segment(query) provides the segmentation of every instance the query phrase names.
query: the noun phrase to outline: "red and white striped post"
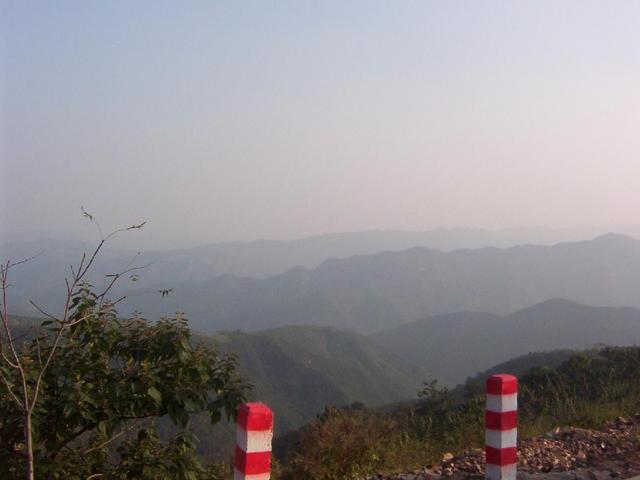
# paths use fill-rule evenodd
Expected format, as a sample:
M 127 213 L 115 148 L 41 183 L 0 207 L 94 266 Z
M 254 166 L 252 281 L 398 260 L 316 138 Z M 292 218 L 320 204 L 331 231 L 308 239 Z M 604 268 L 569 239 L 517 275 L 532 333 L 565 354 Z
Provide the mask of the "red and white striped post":
M 504 374 L 498 374 L 488 378 L 486 382 L 485 442 L 486 460 L 486 480 L 515 480 L 517 468 L 517 400 L 518 382 L 515 376 Z
M 273 434 L 273 412 L 265 405 L 261 403 L 245 403 L 239 407 L 236 423 L 236 439 L 234 480 L 270 480 L 271 446 Z

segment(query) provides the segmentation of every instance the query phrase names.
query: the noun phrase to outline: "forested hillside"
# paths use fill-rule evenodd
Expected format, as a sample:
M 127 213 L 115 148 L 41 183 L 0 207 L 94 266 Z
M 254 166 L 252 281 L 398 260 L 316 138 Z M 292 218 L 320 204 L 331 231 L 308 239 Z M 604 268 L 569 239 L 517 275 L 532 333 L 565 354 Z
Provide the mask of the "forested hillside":
M 448 464 L 458 453 L 469 452 L 468 457 L 477 457 L 477 461 L 457 466 L 468 475 L 459 478 L 477 478 L 485 464 L 479 453 L 484 444 L 484 389 L 479 391 L 472 387 L 463 397 L 432 384 L 427 386 L 414 404 L 382 409 L 349 408 L 345 409 L 329 408 L 316 420 L 299 432 L 298 437 L 290 437 L 277 444 L 284 458 L 285 467 L 277 478 L 281 480 L 352 478 L 412 478 L 408 474 L 404 476 L 381 476 L 381 472 L 434 472 L 430 467 Z M 624 466 L 623 448 L 628 448 L 629 441 L 596 434 L 595 448 L 581 458 L 561 456 L 563 452 L 558 453 L 562 462 L 543 462 L 541 456 L 554 454 L 551 431 L 565 427 L 577 427 L 576 438 L 584 439 L 590 433 L 579 428 L 602 428 L 603 422 L 620 417 L 618 424 L 632 425 L 640 396 L 640 348 L 607 348 L 599 351 L 577 352 L 558 364 L 558 352 L 548 354 L 547 358 L 556 365 L 540 363 L 546 353 L 514 360 L 513 365 L 521 367 L 531 360 L 532 367 L 520 375 L 518 433 L 520 441 L 536 436 L 545 436 L 535 452 L 529 452 L 526 458 L 534 462 L 526 471 L 545 472 L 564 465 L 584 467 L 605 459 L 605 453 L 618 460 L 617 465 Z M 637 436 L 630 445 L 635 456 L 637 449 Z M 446 452 L 449 462 L 441 461 Z M 439 468 L 437 474 L 448 474 Z M 415 478 L 430 478 L 426 475 Z M 574 428 L 567 428 L 569 434 Z
M 205 281 L 181 281 L 179 275 L 154 285 L 141 285 L 146 271 L 136 272 L 137 282 L 123 282 L 118 293 L 130 295 L 128 303 L 121 305 L 122 311 L 138 309 L 153 319 L 180 310 L 184 310 L 195 328 L 208 332 L 233 329 L 257 330 L 290 324 L 307 324 L 345 328 L 367 333 L 383 330 L 427 316 L 464 311 L 477 311 L 503 315 L 552 298 L 565 298 L 583 303 L 614 306 L 640 306 L 640 280 L 636 274 L 640 269 L 640 242 L 628 237 L 609 235 L 594 240 L 546 246 L 522 246 L 505 249 L 489 248 L 446 253 L 426 248 L 421 248 L 327 260 L 313 270 L 297 267 L 282 274 L 263 279 L 225 275 Z M 46 283 L 44 275 L 34 287 L 26 293 L 19 277 L 15 279 L 14 305 L 28 306 L 27 298 L 33 298 L 46 307 L 54 292 L 46 289 L 58 286 Z M 172 289 L 170 295 L 159 299 L 158 291 Z M 39 257 L 27 268 L 36 271 Z M 150 265 L 147 270 L 151 273 L 157 265 Z
M 559 299 L 553 299 L 505 316 L 467 312 L 431 317 L 376 334 L 371 337 L 388 349 L 414 364 L 426 369 L 428 374 L 450 386 L 463 382 L 466 378 L 492 366 L 531 352 L 565 349 L 586 349 L 598 344 L 617 345 L 640 345 L 640 310 L 626 307 L 594 307 Z
M 267 401 L 278 414 L 278 431 L 283 432 L 299 426 L 323 410 L 326 405 L 344 405 L 358 401 L 372 406 L 413 398 L 420 387 L 424 377 L 421 371 L 363 336 L 350 332 L 327 328 L 300 326 L 290 326 L 254 333 L 232 332 L 223 332 L 205 341 L 212 341 L 223 352 L 233 353 L 238 360 L 239 372 L 246 377 L 253 386 L 251 394 L 252 398 Z
M 154 317 L 180 309 L 185 309 L 195 328 L 209 332 L 222 329 L 255 330 L 290 324 L 310 324 L 346 328 L 366 333 L 380 331 L 427 316 L 462 311 L 477 311 L 503 315 L 552 298 L 565 298 L 573 301 L 606 306 L 640 306 L 640 277 L 640 241 L 625 237 L 610 235 L 590 241 L 544 246 L 527 246 L 502 249 L 459 250 L 449 253 L 423 248 L 327 261 L 313 270 L 297 268 L 284 274 L 261 280 L 226 276 L 205 282 L 175 283 L 173 293 L 162 301 L 148 295 L 135 295 L 131 305 Z

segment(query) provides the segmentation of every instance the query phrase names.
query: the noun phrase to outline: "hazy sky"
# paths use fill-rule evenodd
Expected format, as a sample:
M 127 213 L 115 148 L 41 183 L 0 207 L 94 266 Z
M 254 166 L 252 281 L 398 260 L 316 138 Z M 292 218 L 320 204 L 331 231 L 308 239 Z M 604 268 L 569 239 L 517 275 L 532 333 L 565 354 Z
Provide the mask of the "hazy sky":
M 58 1 L 0 0 L 0 231 L 50 230 L 87 234 L 78 211 L 81 204 L 97 215 L 105 229 L 146 219 L 150 224 L 142 239 L 145 246 L 191 245 L 230 239 L 285 238 L 330 232 L 382 228 L 425 229 L 440 226 L 508 227 L 521 225 L 640 224 L 640 1 L 626 1 L 344 1 Z

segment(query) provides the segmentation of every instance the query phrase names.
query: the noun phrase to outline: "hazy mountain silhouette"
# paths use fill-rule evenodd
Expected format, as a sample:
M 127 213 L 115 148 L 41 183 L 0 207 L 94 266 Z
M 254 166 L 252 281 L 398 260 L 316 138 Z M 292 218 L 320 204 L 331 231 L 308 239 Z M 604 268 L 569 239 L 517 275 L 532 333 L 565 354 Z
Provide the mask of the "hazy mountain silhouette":
M 589 227 L 566 229 L 533 227 L 494 231 L 466 228 L 446 229 L 442 228 L 426 231 L 372 231 L 329 234 L 296 240 L 280 241 L 224 242 L 193 248 L 156 251 L 142 251 L 109 249 L 109 243 L 97 261 L 95 282 L 101 281 L 101 274 L 111 274 L 122 270 L 133 262 L 138 265 L 152 264 L 139 273 L 139 286 L 146 286 L 167 283 L 209 280 L 221 275 L 230 275 L 263 278 L 283 273 L 296 266 L 315 268 L 329 258 L 346 258 L 356 255 L 370 255 L 385 251 L 398 251 L 420 246 L 446 251 L 466 248 L 497 247 L 501 248 L 524 244 L 536 244 L 543 245 L 587 239 L 603 233 L 602 229 Z M 15 288 L 24 294 L 44 291 L 51 294 L 62 289 L 60 285 L 70 265 L 78 262 L 83 251 L 91 251 L 96 244 L 71 239 L 60 234 L 41 237 L 6 235 L 0 237 L 0 259 L 17 261 L 41 253 L 35 260 L 14 271 Z M 640 228 L 620 227 L 625 231 L 640 234 Z
M 181 282 L 174 279 L 161 284 L 136 286 L 138 282 L 118 292 L 131 295 L 127 303 L 120 306 L 124 315 L 134 309 L 141 310 L 149 319 L 183 310 L 196 328 L 208 332 L 233 329 L 256 330 L 291 324 L 306 324 L 340 327 L 367 333 L 386 329 L 428 316 L 464 311 L 478 311 L 502 315 L 553 298 L 560 297 L 583 303 L 607 306 L 627 305 L 640 307 L 640 241 L 617 235 L 606 235 L 593 240 L 547 246 L 519 246 L 506 249 L 490 248 L 444 252 L 422 247 L 395 252 L 384 252 L 372 255 L 359 255 L 344 259 L 330 259 L 313 269 L 297 267 L 282 274 L 263 279 L 223 275 L 209 280 Z M 36 279 L 14 278 L 12 283 L 23 285 L 22 289 L 14 288 L 11 293 L 26 305 L 26 295 L 46 301 L 61 297 L 62 281 L 52 286 L 45 280 L 46 274 L 39 275 L 40 257 L 25 270 Z M 157 291 L 172 286 L 173 292 L 163 299 Z
M 152 318 L 180 309 L 185 311 L 196 327 L 205 331 L 224 329 L 256 330 L 289 324 L 325 325 L 365 332 L 382 330 L 428 316 L 464 311 L 478 311 L 502 315 L 553 298 L 560 297 L 587 304 L 640 306 L 640 242 L 627 237 L 611 235 L 590 241 L 544 246 L 525 246 L 506 249 L 491 248 L 444 253 L 425 248 L 329 260 L 313 270 L 298 268 L 267 279 L 257 279 L 223 276 L 209 281 L 175 284 L 173 293 L 166 299 L 143 295 L 132 297 L 131 304 Z
M 451 385 L 459 383 L 482 370 L 521 355 L 544 350 L 583 349 L 590 348 L 597 344 L 616 345 L 622 346 L 640 344 L 640 310 L 628 307 L 599 307 L 583 305 L 560 299 L 553 299 L 505 316 L 467 312 L 435 316 L 420 320 L 372 335 L 379 344 L 410 362 L 427 370 L 428 375 Z

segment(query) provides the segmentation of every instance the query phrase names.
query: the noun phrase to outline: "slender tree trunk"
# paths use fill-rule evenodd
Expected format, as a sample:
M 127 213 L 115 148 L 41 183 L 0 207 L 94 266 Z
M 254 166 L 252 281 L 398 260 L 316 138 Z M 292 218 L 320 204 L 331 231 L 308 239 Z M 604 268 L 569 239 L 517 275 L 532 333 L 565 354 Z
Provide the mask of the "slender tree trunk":
M 25 425 L 24 429 L 25 443 L 25 455 L 26 463 L 25 480 L 34 480 L 34 458 L 33 451 L 32 428 L 32 422 L 31 413 L 27 412 L 25 415 Z

